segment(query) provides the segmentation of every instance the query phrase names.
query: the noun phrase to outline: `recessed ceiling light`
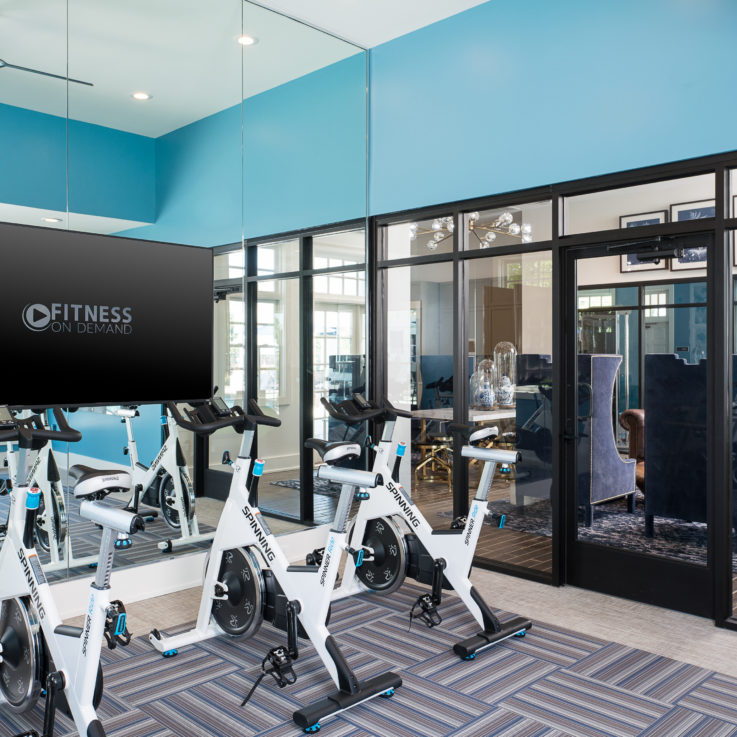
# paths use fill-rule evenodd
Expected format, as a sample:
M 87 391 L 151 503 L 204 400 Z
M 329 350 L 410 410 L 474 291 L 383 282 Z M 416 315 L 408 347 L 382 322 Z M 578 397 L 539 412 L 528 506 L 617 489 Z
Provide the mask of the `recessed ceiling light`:
M 151 95 L 145 92 L 140 91 L 138 92 L 134 92 L 132 95 L 133 98 L 140 101 L 146 101 L 151 99 L 152 97 Z
M 62 222 L 62 219 L 57 217 L 46 217 L 42 218 L 42 221 L 48 223 L 58 223 Z
M 258 39 L 252 36 L 248 35 L 241 35 L 237 40 L 240 45 L 245 46 L 252 46 L 258 43 Z

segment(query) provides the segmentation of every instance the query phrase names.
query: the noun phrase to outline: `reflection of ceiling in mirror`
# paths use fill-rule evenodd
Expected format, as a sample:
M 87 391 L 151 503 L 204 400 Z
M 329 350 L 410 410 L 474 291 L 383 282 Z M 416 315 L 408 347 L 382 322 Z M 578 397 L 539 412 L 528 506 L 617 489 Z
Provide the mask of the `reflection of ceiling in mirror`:
M 150 224 L 144 222 L 107 217 L 74 213 L 67 215 L 66 211 L 52 210 L 4 203 L 0 203 L 0 222 L 4 222 L 35 226 L 40 226 L 62 230 L 67 230 L 67 218 L 69 219 L 68 230 L 102 234 L 111 234 Z
M 69 77 L 92 82 L 93 87 L 69 83 L 69 117 L 154 138 L 239 103 L 240 98 L 253 96 L 358 53 L 357 48 L 276 13 L 236 0 L 219 0 L 215 3 L 190 0 L 124 0 L 69 0 Z M 55 0 L 0 0 L 0 57 L 9 63 L 66 76 L 66 2 Z M 64 117 L 66 110 L 66 82 L 17 70 L 0 68 L 0 102 Z M 243 32 L 259 39 L 255 46 L 243 47 L 237 42 L 243 24 Z M 142 103 L 131 98 L 135 91 L 149 92 L 153 99 Z
M 257 0 L 263 5 L 314 25 L 367 48 L 373 47 L 483 3 L 488 0 L 369 0 L 319 0 L 308 3 L 303 0 Z

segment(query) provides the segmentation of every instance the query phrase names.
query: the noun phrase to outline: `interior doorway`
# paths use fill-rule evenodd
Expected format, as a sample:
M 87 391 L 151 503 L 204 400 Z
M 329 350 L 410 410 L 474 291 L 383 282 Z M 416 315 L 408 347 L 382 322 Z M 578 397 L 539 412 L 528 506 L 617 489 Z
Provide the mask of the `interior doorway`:
M 706 616 L 713 616 L 709 551 L 706 472 L 710 452 L 707 446 L 707 274 L 706 253 L 712 242 L 709 236 L 701 236 L 693 270 L 671 269 L 671 261 L 687 259 L 695 250 L 693 238 L 610 246 L 604 244 L 565 252 L 566 283 L 571 284 L 576 296 L 569 295 L 564 365 L 565 385 L 563 402 L 565 426 L 566 581 L 575 585 Z M 636 259 L 640 269 L 627 271 L 624 263 Z

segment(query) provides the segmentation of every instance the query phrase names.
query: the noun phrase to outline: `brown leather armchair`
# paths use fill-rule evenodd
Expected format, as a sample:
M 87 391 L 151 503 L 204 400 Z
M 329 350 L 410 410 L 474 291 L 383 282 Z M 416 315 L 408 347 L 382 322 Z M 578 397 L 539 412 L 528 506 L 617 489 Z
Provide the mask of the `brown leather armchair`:
M 629 433 L 629 457 L 637 460 L 635 477 L 636 483 L 641 492 L 645 493 L 645 467 L 644 446 L 645 428 L 644 430 L 645 418 L 645 413 L 643 409 L 627 409 L 619 416 L 619 423 Z

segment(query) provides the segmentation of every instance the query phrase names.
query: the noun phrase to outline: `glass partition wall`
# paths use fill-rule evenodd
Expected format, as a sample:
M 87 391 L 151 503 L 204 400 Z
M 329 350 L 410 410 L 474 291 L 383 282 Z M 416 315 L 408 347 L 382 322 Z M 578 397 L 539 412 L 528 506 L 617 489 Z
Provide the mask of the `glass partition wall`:
M 435 529 L 446 529 L 465 513 L 477 487 L 482 469 L 478 462 L 467 463 L 460 455 L 460 441 L 447 428 L 452 421 L 493 429 L 488 446 L 531 451 L 525 468 L 500 467 L 492 484 L 488 516 L 477 549 L 478 561 L 541 579 L 552 577 L 552 335 L 552 254 L 536 244 L 549 243 L 552 224 L 550 201 L 536 200 L 518 205 L 474 211 L 457 210 L 379 224 L 377 243 L 379 251 L 379 284 L 376 304 L 381 363 L 377 364 L 376 395 L 385 395 L 393 404 L 412 411 L 413 420 L 397 422 L 396 439 L 406 443 L 411 451 L 400 470 L 400 480 Z
M 436 528 L 443 529 L 467 510 L 480 470 L 464 461 L 446 427 L 451 420 L 495 428 L 490 445 L 519 450 L 522 460 L 513 468 L 500 468 L 490 490 L 490 512 L 476 553 L 480 565 L 557 583 L 569 583 L 715 618 L 720 625 L 737 627 L 733 613 L 733 440 L 732 419 L 737 291 L 734 234 L 737 223 L 737 162 L 732 154 L 558 185 L 533 191 L 379 217 L 376 223 L 377 289 L 371 300 L 377 314 L 372 335 L 379 358 L 372 373 L 374 390 L 414 413 L 412 421 L 396 431 L 411 448 L 401 479 Z

